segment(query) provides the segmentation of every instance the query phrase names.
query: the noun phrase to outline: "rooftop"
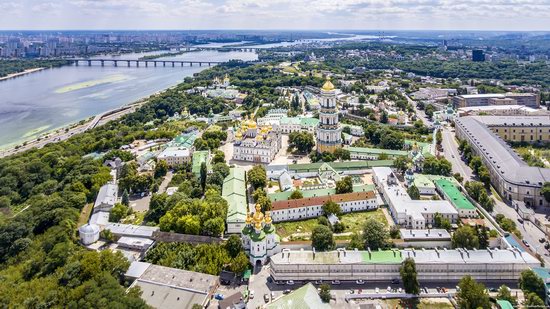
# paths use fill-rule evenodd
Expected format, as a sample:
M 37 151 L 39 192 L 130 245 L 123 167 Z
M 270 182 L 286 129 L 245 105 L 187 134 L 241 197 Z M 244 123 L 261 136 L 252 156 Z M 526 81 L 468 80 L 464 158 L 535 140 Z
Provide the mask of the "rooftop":
M 545 181 L 550 181 L 550 169 L 528 166 L 516 152 L 503 140 L 499 136 L 492 132 L 484 122 L 487 118 L 491 123 L 495 123 L 497 118 L 507 122 L 518 122 L 519 117 L 515 116 L 511 117 L 474 117 L 462 117 L 455 120 L 456 128 L 464 131 L 473 147 L 479 148 L 485 159 L 484 161 L 489 163 L 493 169 L 499 172 L 501 176 L 509 182 L 524 186 L 529 185 L 535 187 L 541 187 Z
M 392 171 L 389 167 L 373 167 L 373 174 L 378 178 L 385 193 L 385 198 L 390 200 L 396 212 L 408 215 L 413 217 L 413 219 L 423 219 L 423 214 L 433 214 L 437 213 L 444 214 L 458 214 L 455 208 L 446 200 L 412 200 L 405 189 L 399 184 L 388 184 L 388 177 L 395 177 Z
M 133 285 L 139 286 L 142 291 L 142 297 L 148 305 L 157 308 L 190 308 L 195 304 L 204 305 L 208 298 L 210 293 L 214 290 L 218 283 L 218 277 L 211 275 L 172 268 L 146 263 L 137 262 L 135 266 L 131 265 L 127 273 L 133 277 L 139 275 Z
M 365 200 L 375 198 L 375 194 L 374 191 L 366 191 L 364 192 L 356 192 L 341 194 L 322 196 L 313 197 L 298 199 L 288 200 L 284 200 L 272 202 L 272 210 L 278 210 L 296 208 L 314 206 L 318 205 L 322 205 L 327 201 L 331 200 L 337 203 L 353 201 Z
M 317 197 L 322 196 L 335 195 L 336 193 L 335 188 L 328 188 L 326 189 L 300 190 L 304 198 Z M 279 192 L 268 194 L 269 199 L 273 202 L 278 201 L 284 201 L 288 200 L 293 192 L 293 190 L 289 190 L 284 192 Z M 358 186 L 353 186 L 353 192 L 361 192 L 374 191 L 374 185 L 362 185 Z
M 384 154 L 395 156 L 404 156 L 409 155 L 407 151 L 398 150 L 384 149 L 376 148 L 354 147 L 346 147 L 344 148 L 353 153 L 368 154 L 373 154 L 377 155 Z
M 196 151 L 193 153 L 192 164 L 192 172 L 195 174 L 199 174 L 202 163 L 208 163 L 209 151 L 205 150 L 207 151 Z
M 239 167 L 230 168 L 230 173 L 224 180 L 222 191 L 222 196 L 228 203 L 227 221 L 244 221 L 246 216 L 247 206 L 245 176 L 245 170 Z
M 394 160 L 380 160 L 366 161 L 355 161 L 333 162 L 329 162 L 328 164 L 337 171 L 366 169 L 377 166 L 392 166 Z M 317 171 L 321 166 L 324 162 L 320 162 L 316 163 L 298 164 L 292 164 L 287 166 L 288 171 L 300 172 L 304 172 Z M 274 167 L 277 169 L 279 167 Z M 270 169 L 270 166 L 267 167 Z
M 443 229 L 400 229 L 401 238 L 405 240 L 405 241 L 410 240 L 451 240 L 451 235 L 447 230 Z
M 361 263 L 384 264 L 399 264 L 405 259 L 409 257 L 413 258 L 417 264 L 440 264 L 444 263 L 455 264 L 529 264 L 535 267 L 541 263 L 530 254 L 511 249 L 503 250 L 499 249 L 483 250 L 475 250 L 455 249 L 451 250 L 443 249 L 427 249 L 417 250 L 413 249 L 395 250 L 367 251 L 346 250 L 340 249 L 341 250 L 326 252 L 315 252 L 307 250 L 293 251 L 286 250 L 271 257 L 271 261 L 276 264 L 308 265 L 319 264 L 354 264 Z
M 447 198 L 457 209 L 462 210 L 475 210 L 475 207 L 453 183 L 445 179 L 440 179 L 435 181 L 436 186 L 440 189 Z
M 110 230 L 113 234 L 118 235 L 129 236 L 140 237 L 151 238 L 155 231 L 159 230 L 159 226 L 149 226 L 135 225 L 116 223 L 110 223 L 104 228 Z
M 329 304 L 323 303 L 319 296 L 316 288 L 310 282 L 287 295 L 285 295 L 279 298 L 266 306 L 266 308 L 273 309 L 293 309 L 297 308 L 304 309 L 328 309 L 332 307 Z

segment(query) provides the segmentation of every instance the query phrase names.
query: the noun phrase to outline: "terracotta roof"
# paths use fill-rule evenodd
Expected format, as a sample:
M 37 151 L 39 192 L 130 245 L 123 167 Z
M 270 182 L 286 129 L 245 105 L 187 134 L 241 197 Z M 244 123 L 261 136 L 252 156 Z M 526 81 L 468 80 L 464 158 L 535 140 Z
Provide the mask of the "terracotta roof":
M 375 195 L 374 191 L 368 191 L 364 192 L 357 192 L 341 194 L 323 196 L 306 198 L 290 200 L 284 200 L 272 202 L 272 211 L 279 210 L 297 208 L 315 206 L 319 205 L 323 205 L 326 201 L 331 200 L 337 203 L 373 199 Z

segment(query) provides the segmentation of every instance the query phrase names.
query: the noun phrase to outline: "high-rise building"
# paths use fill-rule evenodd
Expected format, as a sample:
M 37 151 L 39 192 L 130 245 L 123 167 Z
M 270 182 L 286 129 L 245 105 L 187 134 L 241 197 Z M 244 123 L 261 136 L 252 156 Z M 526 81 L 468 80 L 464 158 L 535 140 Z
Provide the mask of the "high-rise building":
M 483 50 L 472 50 L 472 61 L 477 62 L 484 62 L 485 60 L 485 55 Z
M 321 153 L 324 152 L 328 152 L 333 153 L 336 149 L 341 147 L 342 143 L 341 134 L 342 129 L 339 125 L 339 122 L 336 104 L 336 94 L 334 86 L 328 79 L 321 89 L 319 120 L 320 120 L 317 132 L 317 152 Z

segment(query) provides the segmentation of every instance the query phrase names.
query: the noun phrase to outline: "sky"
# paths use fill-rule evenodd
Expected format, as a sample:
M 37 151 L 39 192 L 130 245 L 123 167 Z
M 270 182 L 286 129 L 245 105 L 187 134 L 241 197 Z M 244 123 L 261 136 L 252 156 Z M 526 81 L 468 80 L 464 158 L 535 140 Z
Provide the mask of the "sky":
M 175 29 L 179 30 L 198 29 L 225 29 L 356 30 L 550 30 L 550 0 L 320 0 L 316 1 L 294 0 L 0 0 L 0 11 L 2 15 L 0 22 L 0 30 L 22 30 L 75 29 L 90 30 L 113 29 Z

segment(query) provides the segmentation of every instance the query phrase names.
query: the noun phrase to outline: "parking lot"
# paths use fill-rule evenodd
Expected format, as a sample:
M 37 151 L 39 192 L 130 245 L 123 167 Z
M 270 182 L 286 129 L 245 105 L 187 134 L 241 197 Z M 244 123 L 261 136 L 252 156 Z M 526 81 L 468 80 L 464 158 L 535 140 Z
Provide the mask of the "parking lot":
M 402 283 L 399 281 L 389 282 L 366 282 L 359 284 L 356 282 L 341 282 L 337 284 L 329 281 L 320 282 L 316 281 L 312 283 L 318 288 L 323 283 L 330 284 L 332 297 L 331 305 L 338 306 L 338 308 L 357 308 L 359 304 L 365 303 L 368 299 L 386 299 L 397 298 L 404 294 Z M 266 293 L 269 297 L 270 301 L 276 299 L 284 294 L 295 290 L 307 283 L 302 281 L 284 282 L 272 282 L 269 273 L 269 265 L 262 267 L 261 271 L 251 276 L 249 284 L 249 289 L 254 292 L 254 298 L 249 301 L 248 308 L 255 308 L 260 307 L 266 303 L 264 299 Z M 437 282 L 424 284 L 420 282 L 421 290 L 420 297 L 427 298 L 449 298 L 455 295 L 458 282 Z M 521 292 L 517 289 L 517 282 L 484 282 L 491 295 L 496 295 L 497 289 L 504 284 L 508 286 L 512 289 L 512 294 L 522 298 Z M 361 294 L 365 296 L 355 300 L 349 300 L 347 296 Z M 272 300 L 271 295 L 275 296 Z

